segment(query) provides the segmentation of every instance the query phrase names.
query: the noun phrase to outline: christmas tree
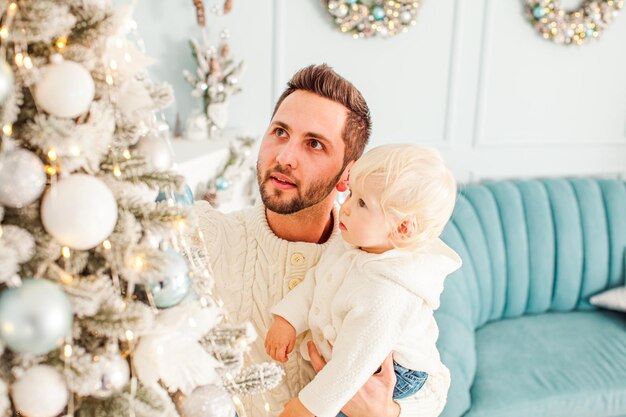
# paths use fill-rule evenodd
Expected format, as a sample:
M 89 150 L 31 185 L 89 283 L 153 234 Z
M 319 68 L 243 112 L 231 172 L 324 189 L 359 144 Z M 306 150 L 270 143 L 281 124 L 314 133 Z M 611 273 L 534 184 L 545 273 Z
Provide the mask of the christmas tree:
M 0 3 L 3 12 L 0 30 L 0 113 L 2 128 L 0 163 L 0 414 L 31 417 L 76 416 L 233 416 L 236 409 L 240 417 L 245 415 L 238 396 L 258 394 L 279 383 L 282 370 L 273 364 L 244 366 L 247 348 L 256 335 L 250 325 L 230 323 L 212 293 L 212 277 L 203 242 L 209 238 L 196 229 L 190 205 L 193 200 L 181 177 L 171 171 L 173 160 L 164 124 L 159 121 L 159 111 L 172 100 L 171 87 L 150 81 L 145 68 L 153 61 L 144 54 L 132 20 L 132 6 L 115 7 L 107 0 L 23 0 Z

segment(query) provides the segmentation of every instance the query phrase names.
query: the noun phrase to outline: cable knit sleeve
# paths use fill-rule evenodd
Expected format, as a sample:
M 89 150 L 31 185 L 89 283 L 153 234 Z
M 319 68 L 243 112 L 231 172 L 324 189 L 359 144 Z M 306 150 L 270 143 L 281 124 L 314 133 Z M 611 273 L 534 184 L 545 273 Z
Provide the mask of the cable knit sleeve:
M 310 383 L 300 392 L 299 397 L 306 408 L 318 417 L 335 417 L 342 407 L 348 402 L 373 374 L 393 348 L 402 332 L 402 323 L 406 322 L 409 312 L 416 307 L 416 297 L 399 286 L 387 281 L 362 278 L 362 283 L 351 296 L 347 314 L 333 346 L 332 358 Z
M 288 321 L 296 330 L 296 334 L 300 334 L 309 328 L 308 321 L 308 317 L 312 302 L 315 289 L 316 279 L 315 271 L 316 267 L 308 271 L 303 281 L 286 295 L 284 298 L 271 309 L 271 313 L 282 317 Z

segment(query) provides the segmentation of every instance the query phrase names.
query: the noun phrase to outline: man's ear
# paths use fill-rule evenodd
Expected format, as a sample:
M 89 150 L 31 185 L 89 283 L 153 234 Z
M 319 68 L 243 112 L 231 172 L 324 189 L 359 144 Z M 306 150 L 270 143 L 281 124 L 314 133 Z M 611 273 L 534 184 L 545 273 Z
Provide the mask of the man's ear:
M 344 192 L 348 190 L 349 186 L 349 181 L 350 171 L 355 161 L 350 161 L 345 168 L 339 181 L 336 186 L 336 189 L 340 192 Z

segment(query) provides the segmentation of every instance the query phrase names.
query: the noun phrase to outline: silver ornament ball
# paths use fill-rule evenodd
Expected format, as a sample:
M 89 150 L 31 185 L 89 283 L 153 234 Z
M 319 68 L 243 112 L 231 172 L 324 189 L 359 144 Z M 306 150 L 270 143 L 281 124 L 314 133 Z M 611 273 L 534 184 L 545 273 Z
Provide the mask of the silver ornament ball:
M 66 336 L 71 333 L 73 317 L 70 301 L 62 288 L 56 284 L 44 279 L 26 279 L 20 287 L 4 290 L 0 296 L 0 338 L 12 351 L 20 353 L 29 353 L 35 355 L 45 354 L 58 347 L 62 344 Z
M 120 391 L 128 384 L 130 376 L 130 370 L 128 362 L 118 353 L 112 353 L 104 352 L 101 354 L 96 354 L 93 359 L 94 365 L 97 369 L 99 378 L 91 395 L 97 398 L 105 398 L 109 397 L 113 394 Z
M 38 157 L 31 152 L 24 149 L 15 149 L 15 150 L 0 154 L 0 204 L 11 207 L 20 208 L 30 204 L 39 198 L 45 187 L 47 179 L 44 166 Z
M 186 417 L 233 417 L 235 414 L 235 409 L 230 396 L 223 386 L 217 385 L 206 385 L 195 389 L 189 397 L 188 396 L 183 405 Z
M 182 301 L 188 293 L 191 286 L 191 280 L 189 276 L 189 268 L 184 257 L 173 250 L 169 249 L 165 251 L 166 259 L 166 265 L 162 280 L 150 279 L 146 283 L 152 294 L 156 307 L 161 308 L 168 308 L 176 305 Z
M 147 165 L 152 169 L 156 171 L 165 171 L 171 168 L 173 164 L 173 155 L 166 141 L 161 137 L 151 134 L 147 134 L 141 138 L 134 148 L 141 156 L 145 158 Z

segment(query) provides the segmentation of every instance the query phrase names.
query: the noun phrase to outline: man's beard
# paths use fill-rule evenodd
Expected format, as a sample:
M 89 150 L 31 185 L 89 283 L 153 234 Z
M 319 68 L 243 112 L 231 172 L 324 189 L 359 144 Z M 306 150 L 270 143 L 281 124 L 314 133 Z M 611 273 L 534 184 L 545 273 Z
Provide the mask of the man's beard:
M 265 188 L 266 183 L 271 182 L 270 176 L 274 173 L 280 173 L 289 177 L 290 171 L 278 165 L 267 172 L 263 178 L 261 178 L 261 171 L 257 163 L 257 179 L 259 186 L 261 196 L 264 206 L 271 211 L 280 214 L 292 214 L 313 206 L 324 200 L 335 188 L 341 177 L 343 169 L 334 177 L 330 180 L 326 182 L 321 180 L 311 183 L 308 189 L 303 194 L 298 182 L 296 186 L 297 195 L 292 198 L 288 201 L 280 201 L 280 197 L 287 191 L 276 189 L 269 191 Z

